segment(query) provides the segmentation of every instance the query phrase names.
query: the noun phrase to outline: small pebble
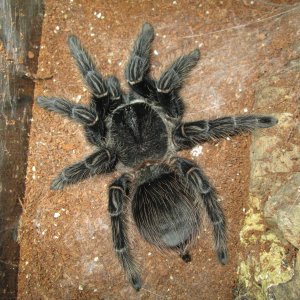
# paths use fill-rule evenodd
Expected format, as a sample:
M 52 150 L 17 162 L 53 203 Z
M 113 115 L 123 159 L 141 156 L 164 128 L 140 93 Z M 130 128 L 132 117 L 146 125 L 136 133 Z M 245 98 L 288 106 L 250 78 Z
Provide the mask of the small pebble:
M 57 213 L 54 213 L 54 218 L 56 218 L 60 217 L 60 213 L 59 212 L 55 212 Z
M 247 108 L 243 108 L 245 109 L 243 110 L 245 113 L 249 111 L 248 110 Z
M 157 50 L 154 50 L 154 55 L 158 56 L 157 55 L 159 54 Z
M 81 97 L 83 96 L 79 95 L 77 97 L 76 95 L 75 101 L 78 103 L 81 99 Z
M 29 59 L 35 58 L 34 57 L 34 53 L 32 51 L 28 51 L 27 55 Z
M 191 155 L 195 157 L 199 157 L 198 156 L 203 154 L 203 146 L 197 145 L 199 146 L 194 147 L 191 151 Z
M 81 285 L 80 284 L 78 288 L 81 292 L 83 290 L 83 286 Z
M 94 263 L 95 262 L 99 261 L 99 257 L 95 257 L 94 259 Z

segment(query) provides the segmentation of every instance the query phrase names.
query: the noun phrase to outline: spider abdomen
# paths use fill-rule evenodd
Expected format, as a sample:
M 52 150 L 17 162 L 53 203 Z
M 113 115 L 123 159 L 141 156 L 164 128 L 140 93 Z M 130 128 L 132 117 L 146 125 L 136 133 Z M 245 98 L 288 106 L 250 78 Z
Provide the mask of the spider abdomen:
M 113 112 L 111 123 L 111 136 L 112 142 L 117 149 L 117 151 L 120 161 L 125 165 L 131 167 L 138 165 L 146 160 L 157 159 L 161 159 L 167 151 L 168 147 L 168 136 L 167 129 L 165 124 L 157 112 L 149 105 L 145 101 L 140 100 L 120 107 Z
M 163 170 L 152 170 L 154 167 L 158 169 L 162 166 L 153 166 L 141 173 L 141 177 L 147 177 L 148 174 L 157 174 L 155 178 L 145 178 L 145 182 L 141 183 L 137 188 L 133 197 L 132 208 L 133 218 L 141 235 L 150 243 L 155 245 L 161 248 L 182 249 L 190 242 L 199 230 L 200 220 L 200 211 L 195 202 L 195 196 L 193 192 L 188 186 L 184 179 L 171 170 L 167 173 Z

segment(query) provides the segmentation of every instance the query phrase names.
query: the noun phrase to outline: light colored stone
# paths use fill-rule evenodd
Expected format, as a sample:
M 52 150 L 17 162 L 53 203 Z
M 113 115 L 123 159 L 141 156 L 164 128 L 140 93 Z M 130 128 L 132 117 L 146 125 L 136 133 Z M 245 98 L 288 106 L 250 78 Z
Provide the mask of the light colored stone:
M 289 205 L 284 207 L 284 209 L 280 210 L 278 214 L 277 220 L 279 229 L 281 230 L 286 240 L 287 240 L 294 246 L 299 249 L 300 247 L 300 203 L 297 204 L 299 205 Z
M 286 299 L 287 300 L 299 300 L 300 298 L 300 252 L 298 252 L 294 275 L 292 279 L 288 282 L 286 283 L 280 284 L 277 286 L 271 287 L 269 291 L 269 294 L 271 294 L 271 299 L 282 300 Z
M 260 91 L 256 93 L 256 102 L 260 104 L 257 104 L 257 108 L 264 107 L 270 105 L 270 100 L 271 98 L 273 103 L 279 101 L 283 99 L 285 95 L 286 95 L 290 92 L 285 88 L 273 86 L 268 86 L 258 90 Z
M 270 196 L 268 200 L 265 205 L 264 212 L 266 218 L 270 223 L 277 224 L 279 229 L 281 230 L 285 238 L 296 247 L 300 249 L 300 194 L 299 190 L 300 184 L 300 173 L 295 173 L 290 175 L 287 179 L 277 191 L 277 192 Z

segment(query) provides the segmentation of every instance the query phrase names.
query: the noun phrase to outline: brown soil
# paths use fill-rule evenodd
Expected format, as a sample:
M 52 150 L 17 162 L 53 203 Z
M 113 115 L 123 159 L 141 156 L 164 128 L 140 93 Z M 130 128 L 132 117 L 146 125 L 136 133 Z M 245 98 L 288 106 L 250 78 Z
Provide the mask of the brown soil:
M 249 152 L 250 136 L 242 136 L 212 144 L 203 144 L 203 153 L 196 157 L 189 150 L 180 154 L 199 163 L 210 177 L 218 190 L 228 223 L 228 243 L 230 259 L 226 267 L 219 264 L 214 253 L 210 226 L 204 223 L 204 229 L 191 250 L 193 262 L 186 264 L 176 255 L 162 253 L 144 242 L 134 233 L 134 251 L 139 263 L 144 285 L 138 294 L 130 287 L 113 252 L 109 217 L 107 211 L 107 185 L 119 174 L 95 177 L 60 191 L 49 191 L 50 181 L 60 170 L 87 155 L 93 149 L 85 142 L 80 126 L 34 106 L 27 177 L 27 187 L 20 233 L 21 257 L 19 280 L 19 299 L 232 299 L 235 285 L 238 259 L 242 254 L 239 237 L 249 194 L 248 190 L 250 169 Z M 46 4 L 37 78 L 45 78 L 37 82 L 35 95 L 62 96 L 74 101 L 87 102 L 89 97 L 69 53 L 66 43 L 67 36 L 72 33 L 76 34 L 95 59 L 103 74 L 115 74 L 121 79 L 124 87 L 123 72 L 132 43 L 145 20 L 154 25 L 157 34 L 153 47 L 159 55 L 153 55 L 153 73 L 157 75 L 174 57 L 200 46 L 203 58 L 190 77 L 182 93 L 187 107 L 185 119 L 193 120 L 218 117 L 230 114 L 252 113 L 254 89 L 252 84 L 263 74 L 272 70 L 272 62 L 280 60 L 282 47 L 292 39 L 283 28 L 293 7 L 288 5 L 259 3 L 255 1 L 205 1 L 201 4 L 195 1 L 114 1 L 68 0 L 61 1 L 47 0 Z M 273 113 L 273 107 L 267 107 L 258 112 Z M 260 17 L 266 21 L 257 21 Z

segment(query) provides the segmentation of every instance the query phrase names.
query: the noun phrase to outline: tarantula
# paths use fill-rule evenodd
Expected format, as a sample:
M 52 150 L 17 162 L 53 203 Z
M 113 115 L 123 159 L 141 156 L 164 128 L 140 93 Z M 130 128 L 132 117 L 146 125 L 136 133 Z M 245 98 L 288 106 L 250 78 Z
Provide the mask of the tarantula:
M 212 224 L 216 252 L 221 265 L 227 262 L 226 225 L 224 214 L 217 199 L 217 192 L 200 167 L 191 161 L 176 156 L 176 152 L 185 149 L 190 149 L 198 144 L 217 139 L 252 131 L 257 128 L 267 128 L 276 124 L 277 120 L 270 116 L 253 115 L 239 116 L 229 116 L 211 120 L 199 120 L 191 122 L 183 122 L 184 106 L 179 92 L 187 75 L 197 63 L 201 55 L 198 49 L 175 60 L 162 74 L 157 81 L 149 74 L 150 65 L 151 43 L 154 38 L 154 28 L 146 22 L 137 38 L 125 70 L 125 77 L 131 90 L 127 95 L 121 90 L 118 78 L 111 76 L 105 78 L 100 74 L 90 56 L 75 36 L 69 36 L 68 41 L 71 53 L 84 80 L 92 95 L 90 104 L 86 106 L 73 103 L 65 99 L 53 97 L 38 97 L 37 102 L 44 109 L 55 112 L 83 125 L 87 141 L 97 149 L 83 160 L 65 168 L 52 182 L 51 188 L 55 190 L 61 189 L 70 184 L 74 184 L 91 176 L 118 170 L 124 173 L 109 186 L 109 198 L 108 209 L 111 219 L 113 245 L 117 256 L 132 286 L 138 291 L 141 287 L 141 279 L 131 249 L 126 222 L 130 214 L 140 234 L 145 240 L 161 249 L 170 249 L 176 251 L 186 263 L 192 260 L 187 248 L 198 233 L 203 214 L 207 214 Z

